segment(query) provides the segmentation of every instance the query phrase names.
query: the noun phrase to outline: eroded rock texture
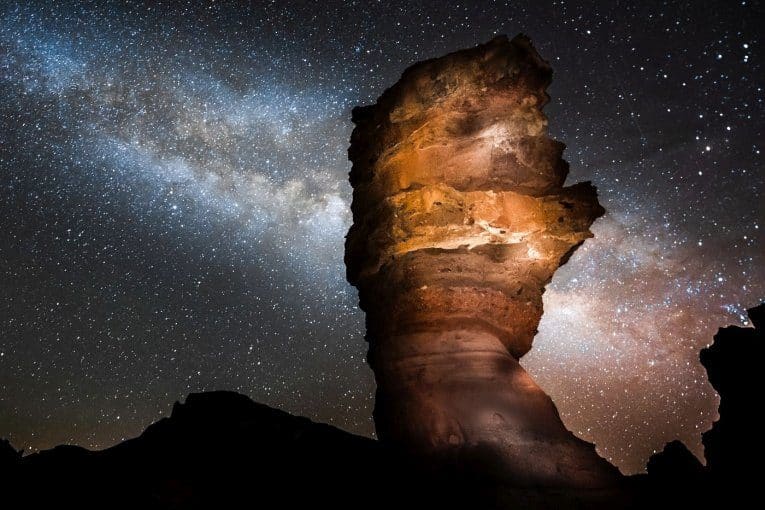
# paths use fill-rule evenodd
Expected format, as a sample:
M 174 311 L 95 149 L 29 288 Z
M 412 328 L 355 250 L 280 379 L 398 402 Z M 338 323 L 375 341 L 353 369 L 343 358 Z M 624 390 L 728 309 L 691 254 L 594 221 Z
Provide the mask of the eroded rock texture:
M 368 359 L 378 383 L 375 418 L 379 438 L 422 452 L 442 453 L 449 450 L 489 449 L 502 460 L 502 471 L 519 484 L 597 486 L 609 483 L 618 475 L 615 469 L 596 454 L 592 445 L 575 438 L 564 426 L 553 403 L 517 362 L 530 348 L 542 314 L 542 292 L 556 270 L 591 233 L 589 227 L 603 212 L 591 183 L 562 187 L 569 167 L 561 157 L 565 145 L 547 137 L 547 120 L 542 111 L 552 72 L 525 36 L 499 37 L 486 44 L 414 65 L 372 105 L 353 109 L 354 128 L 350 146 L 353 224 L 346 241 L 347 277 L 359 289 L 360 305 L 367 315 Z

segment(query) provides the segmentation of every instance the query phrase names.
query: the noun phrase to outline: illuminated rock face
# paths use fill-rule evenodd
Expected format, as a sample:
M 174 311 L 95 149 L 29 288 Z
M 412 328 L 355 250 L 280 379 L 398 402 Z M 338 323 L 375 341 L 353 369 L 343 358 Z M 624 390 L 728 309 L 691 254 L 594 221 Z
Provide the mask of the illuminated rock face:
M 488 449 L 501 459 L 503 472 L 519 484 L 593 487 L 611 483 L 618 473 L 597 455 L 592 445 L 576 438 L 564 426 L 553 403 L 517 362 L 530 348 L 542 314 L 542 292 L 556 270 L 590 234 L 589 225 L 603 213 L 592 185 L 585 183 L 563 188 L 569 165 L 561 159 L 564 145 L 546 136 L 547 121 L 541 109 L 548 99 L 545 91 L 552 77 L 549 65 L 539 57 L 527 38 L 519 36 L 510 41 L 502 36 L 478 47 L 414 65 L 372 105 L 353 109 L 354 128 L 350 145 L 353 223 L 346 240 L 347 277 L 359 289 L 360 305 L 367 317 L 368 360 L 378 380 L 375 420 L 379 437 L 425 454 Z

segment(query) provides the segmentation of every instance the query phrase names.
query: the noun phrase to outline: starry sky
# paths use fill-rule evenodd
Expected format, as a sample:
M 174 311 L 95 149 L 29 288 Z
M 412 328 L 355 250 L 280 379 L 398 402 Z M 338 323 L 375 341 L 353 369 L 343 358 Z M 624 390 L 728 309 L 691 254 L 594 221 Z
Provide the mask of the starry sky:
M 719 326 L 746 323 L 745 309 L 765 298 L 765 208 L 762 201 L 765 118 L 762 36 L 765 8 L 763 1 L 647 2 L 394 2 L 324 0 L 313 2 L 192 3 L 78 2 L 0 2 L 0 420 L 0 436 L 34 451 L 67 442 L 100 449 L 139 433 L 192 391 L 235 389 L 261 402 L 371 436 L 374 380 L 365 362 L 364 326 L 355 290 L 344 281 L 343 238 L 350 224 L 347 150 L 352 106 L 370 103 L 412 63 L 483 42 L 498 34 L 527 33 L 555 71 L 547 112 L 552 136 L 566 143 L 571 182 L 593 180 L 608 213 L 593 226 L 594 235 L 556 275 L 545 295 L 545 312 L 534 347 L 521 362 L 555 401 L 566 424 L 625 472 L 641 471 L 649 455 L 677 437 L 701 455 L 700 435 L 716 417 L 717 397 L 696 359 Z

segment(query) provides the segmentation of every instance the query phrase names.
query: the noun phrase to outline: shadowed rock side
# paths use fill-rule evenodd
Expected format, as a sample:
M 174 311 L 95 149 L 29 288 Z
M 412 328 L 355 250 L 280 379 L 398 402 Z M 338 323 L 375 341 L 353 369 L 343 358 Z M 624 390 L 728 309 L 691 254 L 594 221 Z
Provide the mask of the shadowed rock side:
M 542 292 L 555 271 L 590 234 L 589 226 L 604 212 L 590 183 L 563 187 L 569 167 L 561 157 L 565 145 L 547 137 L 547 120 L 543 112 L 552 71 L 524 35 L 510 40 L 500 36 L 486 44 L 411 66 L 373 105 L 353 109 L 354 128 L 350 146 L 353 224 L 346 239 L 347 279 L 359 289 L 360 307 L 366 312 L 368 357 L 378 385 L 374 418 L 380 439 L 425 455 L 470 457 L 471 450 L 493 455 L 494 474 L 517 485 L 591 487 L 608 486 L 618 478 L 618 471 L 595 453 L 594 446 L 575 437 L 565 428 L 552 401 L 517 362 L 531 347 L 542 313 Z

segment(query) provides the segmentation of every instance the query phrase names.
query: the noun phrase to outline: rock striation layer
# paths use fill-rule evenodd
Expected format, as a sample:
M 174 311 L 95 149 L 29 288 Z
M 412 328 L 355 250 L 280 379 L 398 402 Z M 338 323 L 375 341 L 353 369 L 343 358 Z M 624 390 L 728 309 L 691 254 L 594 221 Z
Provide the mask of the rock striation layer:
M 518 484 L 593 487 L 613 483 L 619 472 L 595 453 L 594 446 L 577 438 L 565 428 L 552 401 L 517 362 L 531 347 L 542 313 L 542 294 L 553 273 L 591 234 L 589 227 L 604 211 L 590 182 L 563 187 L 569 165 L 561 158 L 565 145 L 547 137 L 547 120 L 542 111 L 553 71 L 522 34 L 511 40 L 500 36 L 484 45 L 413 65 L 373 105 L 353 109 L 354 128 L 350 147 L 353 224 L 346 238 L 347 279 L 358 288 L 361 308 L 366 312 L 368 357 L 378 384 L 374 417 L 379 438 L 427 455 L 488 450 L 501 461 L 500 471 Z

